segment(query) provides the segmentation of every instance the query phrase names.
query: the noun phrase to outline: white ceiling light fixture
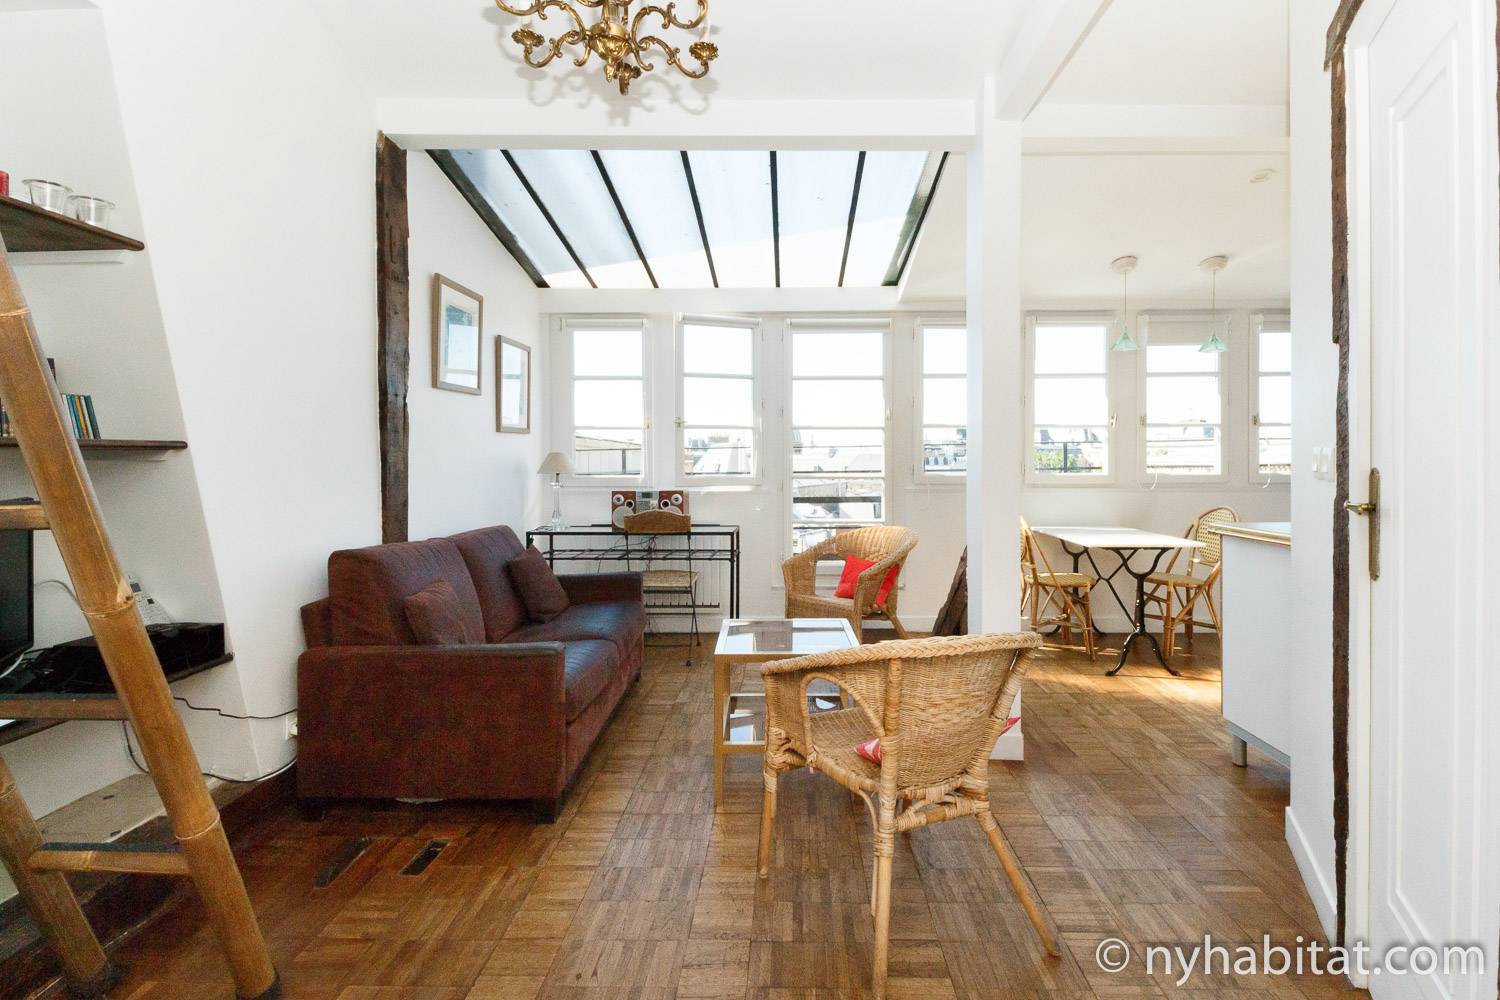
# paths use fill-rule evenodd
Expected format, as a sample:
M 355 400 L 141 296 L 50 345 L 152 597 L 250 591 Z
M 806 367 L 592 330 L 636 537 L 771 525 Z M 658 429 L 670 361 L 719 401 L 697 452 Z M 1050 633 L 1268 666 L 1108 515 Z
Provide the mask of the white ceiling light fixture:
M 1139 350 L 1139 345 L 1130 332 L 1130 325 L 1128 309 L 1128 287 L 1129 275 L 1138 266 L 1138 257 L 1128 255 L 1114 259 L 1111 263 L 1111 270 L 1122 276 L 1123 286 L 1120 333 L 1109 349 L 1115 352 L 1135 352 Z
M 1216 295 L 1217 274 L 1227 268 L 1228 258 L 1222 254 L 1206 258 L 1199 263 L 1199 269 L 1210 273 L 1211 283 L 1210 335 L 1199 349 L 1200 353 L 1225 353 L 1228 349 L 1228 344 L 1219 336 Z

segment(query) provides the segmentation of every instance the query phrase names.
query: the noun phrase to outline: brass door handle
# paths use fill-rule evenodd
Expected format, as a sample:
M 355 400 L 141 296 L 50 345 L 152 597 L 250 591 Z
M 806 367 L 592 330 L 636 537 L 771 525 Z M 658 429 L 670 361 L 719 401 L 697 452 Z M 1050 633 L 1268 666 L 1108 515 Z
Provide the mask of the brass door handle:
M 1368 515 L 1377 511 L 1377 504 L 1372 502 L 1362 502 L 1346 501 L 1343 505 L 1344 509 L 1351 514 Z

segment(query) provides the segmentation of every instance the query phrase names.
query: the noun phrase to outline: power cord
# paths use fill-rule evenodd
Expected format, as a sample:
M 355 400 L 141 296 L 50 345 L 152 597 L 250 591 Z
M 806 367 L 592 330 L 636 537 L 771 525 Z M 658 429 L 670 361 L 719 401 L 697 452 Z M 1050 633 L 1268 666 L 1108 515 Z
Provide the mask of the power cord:
M 174 700 L 180 702 L 192 711 L 212 713 L 224 718 L 242 721 L 275 721 L 296 713 L 297 709 L 291 709 L 275 715 L 240 715 L 226 712 L 216 707 L 206 707 L 195 705 L 185 698 L 174 695 Z
M 199 772 L 204 776 L 232 784 L 254 784 L 283 773 L 295 764 L 297 759 L 295 755 L 291 760 L 271 772 L 255 778 L 233 778 L 206 771 Z M 127 754 L 132 764 L 139 773 L 149 775 L 150 771 L 140 763 L 134 752 L 129 733 L 129 723 L 121 721 L 122 735 Z

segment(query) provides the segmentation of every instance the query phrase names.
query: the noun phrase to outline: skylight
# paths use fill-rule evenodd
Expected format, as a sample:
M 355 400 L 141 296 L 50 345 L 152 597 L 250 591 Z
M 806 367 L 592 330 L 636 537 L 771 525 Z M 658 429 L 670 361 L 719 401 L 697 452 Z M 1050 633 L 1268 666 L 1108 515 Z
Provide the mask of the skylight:
M 539 287 L 624 289 L 665 288 L 874 287 L 899 283 L 948 154 L 917 151 L 435 150 L 430 154 Z

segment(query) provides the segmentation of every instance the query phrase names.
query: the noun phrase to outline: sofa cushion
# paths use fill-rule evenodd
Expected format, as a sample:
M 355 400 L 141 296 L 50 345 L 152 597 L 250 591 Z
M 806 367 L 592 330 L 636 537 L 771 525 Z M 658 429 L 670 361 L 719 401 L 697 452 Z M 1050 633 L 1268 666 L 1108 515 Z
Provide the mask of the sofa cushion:
M 600 640 L 584 640 L 564 644 L 564 675 L 565 719 L 570 722 L 577 718 L 604 692 L 619 669 L 619 654 L 613 643 Z
M 525 550 L 513 530 L 505 525 L 460 533 L 450 537 L 465 561 L 477 593 L 485 624 L 486 640 L 493 643 L 501 642 L 515 629 L 527 622 L 527 612 L 506 568 L 506 564 Z
M 542 554 L 534 548 L 529 548 L 506 564 L 514 585 L 526 607 L 529 619 L 534 622 L 549 622 L 564 612 L 569 606 L 568 596 Z
M 458 596 L 451 584 L 445 580 L 438 580 L 417 593 L 406 598 L 403 605 L 408 622 L 419 644 L 429 646 L 477 645 L 483 642 L 482 622 L 466 622 Z
M 514 631 L 506 638 L 508 642 L 572 641 L 586 639 L 606 639 L 614 642 L 621 657 L 625 657 L 644 632 L 646 620 L 643 606 L 637 602 L 597 602 L 570 606 L 560 615 L 548 622 L 528 624 Z
M 407 619 L 404 606 L 405 599 L 441 579 L 454 589 L 460 617 L 468 633 L 484 635 L 484 622 L 475 588 L 467 567 L 456 545 L 446 538 L 423 541 L 396 543 L 335 552 L 329 557 L 329 592 L 332 641 L 337 645 L 416 645 L 417 639 Z

